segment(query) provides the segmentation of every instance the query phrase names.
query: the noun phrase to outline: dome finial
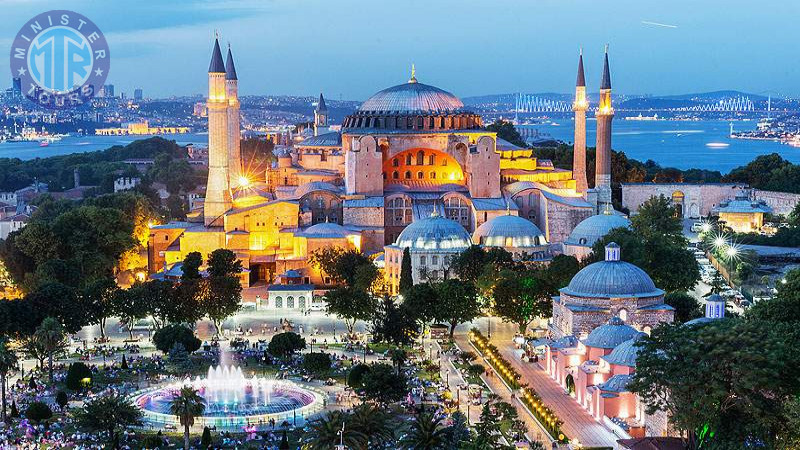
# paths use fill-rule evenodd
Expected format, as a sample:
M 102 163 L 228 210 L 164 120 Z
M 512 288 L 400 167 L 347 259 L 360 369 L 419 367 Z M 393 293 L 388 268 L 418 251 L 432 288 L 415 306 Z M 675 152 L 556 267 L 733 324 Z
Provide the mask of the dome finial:
M 417 80 L 415 74 L 416 73 L 415 69 L 415 65 L 416 64 L 412 63 L 411 68 L 411 77 L 408 81 L 408 83 L 417 83 Z
M 438 208 L 436 201 L 434 199 L 433 205 L 433 209 L 431 215 L 431 217 L 439 217 Z
M 612 215 L 612 211 L 611 204 L 607 204 L 609 203 L 605 204 L 605 209 L 604 207 L 603 214 L 606 215 Z

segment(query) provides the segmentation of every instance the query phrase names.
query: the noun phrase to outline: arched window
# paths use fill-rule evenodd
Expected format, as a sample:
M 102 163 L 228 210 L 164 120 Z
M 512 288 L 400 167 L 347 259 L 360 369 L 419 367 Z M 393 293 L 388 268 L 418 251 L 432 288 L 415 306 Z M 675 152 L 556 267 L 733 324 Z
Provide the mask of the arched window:
M 435 171 L 431 171 L 430 174 L 430 178 L 432 179 L 436 179 L 436 173 Z
M 411 200 L 406 197 L 399 197 L 391 199 L 387 202 L 385 214 L 385 226 L 405 226 L 412 222 L 412 207 Z
M 277 296 L 275 299 L 275 308 L 282 308 L 283 306 L 282 307 L 283 300 L 281 296 Z
M 394 167 L 398 167 L 399 165 L 399 160 L 396 158 L 394 158 L 392 162 L 392 166 Z
M 461 196 L 452 196 L 444 199 L 445 216 L 449 219 L 456 221 L 468 230 L 471 228 L 471 220 L 470 205 Z
M 410 179 L 412 178 L 411 173 L 410 171 L 406 171 L 404 175 L 405 180 L 406 179 Z
M 393 171 L 392 175 L 392 179 L 399 179 L 399 175 L 398 171 Z
M 288 298 L 287 296 L 287 308 L 289 309 L 293 309 L 294 307 L 294 298 L 293 296 L 289 296 Z
M 422 255 L 421 257 L 420 255 L 420 263 L 423 267 L 424 266 L 427 264 L 426 256 Z
M 424 165 L 424 152 L 421 150 L 417 152 L 417 154 L 416 161 L 417 165 Z
M 306 304 L 306 297 L 304 296 L 300 296 L 299 299 L 299 308 L 301 309 L 305 309 L 307 305 Z
M 429 165 L 434 165 L 435 163 L 435 155 L 431 154 L 430 156 L 429 154 Z
M 409 152 L 406 156 L 406 165 L 412 165 L 412 154 L 410 153 Z
M 417 172 L 417 178 L 419 179 L 423 179 L 424 177 L 424 175 L 422 171 L 418 171 L 420 172 Z

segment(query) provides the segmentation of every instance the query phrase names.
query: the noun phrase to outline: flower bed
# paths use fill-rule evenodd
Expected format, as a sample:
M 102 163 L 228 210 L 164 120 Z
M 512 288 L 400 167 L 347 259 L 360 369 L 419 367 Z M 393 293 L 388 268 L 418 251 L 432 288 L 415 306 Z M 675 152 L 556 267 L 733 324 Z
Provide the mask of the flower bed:
M 564 443 L 569 441 L 560 428 L 562 422 L 550 408 L 546 406 L 537 392 L 532 388 L 520 382 L 521 376 L 512 365 L 504 358 L 500 354 L 496 347 L 490 343 L 478 330 L 473 328 L 469 334 L 470 341 L 474 346 L 501 377 L 510 388 L 520 392 L 520 400 L 554 440 Z

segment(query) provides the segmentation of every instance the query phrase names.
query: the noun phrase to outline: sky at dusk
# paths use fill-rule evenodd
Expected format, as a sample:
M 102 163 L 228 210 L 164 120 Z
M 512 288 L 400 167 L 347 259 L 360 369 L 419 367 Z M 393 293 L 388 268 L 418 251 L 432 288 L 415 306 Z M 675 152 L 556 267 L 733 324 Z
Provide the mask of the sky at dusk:
M 13 38 L 24 22 L 38 13 L 53 9 L 70 9 L 88 16 L 104 31 L 111 48 L 110 82 L 130 95 L 135 87 L 143 87 L 146 96 L 160 97 L 203 93 L 215 28 L 232 45 L 242 94 L 284 94 L 313 95 L 321 91 L 329 98 L 363 100 L 376 91 L 408 80 L 410 64 L 415 63 L 419 80 L 463 96 L 516 92 L 572 92 L 578 49 L 583 45 L 589 91 L 598 89 L 604 44 L 609 43 L 613 88 L 619 94 L 674 94 L 730 89 L 762 94 L 800 96 L 800 26 L 800 2 L 787 0 L 767 2 L 731 0 L 630 1 L 534 0 L 502 1 L 409 0 L 395 1 L 282 0 L 88 1 L 0 0 L 4 17 L 0 29 L 0 48 L 8 56 Z M 8 78 L 0 87 L 11 85 L 7 56 L 0 58 L 0 74 Z

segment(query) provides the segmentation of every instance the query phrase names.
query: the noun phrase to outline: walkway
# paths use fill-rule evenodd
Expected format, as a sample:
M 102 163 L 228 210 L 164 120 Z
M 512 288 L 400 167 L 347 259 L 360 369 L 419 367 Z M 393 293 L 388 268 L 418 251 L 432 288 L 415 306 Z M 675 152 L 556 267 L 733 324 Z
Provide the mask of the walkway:
M 521 361 L 522 350 L 517 350 L 512 341 L 515 327 L 495 320 L 492 324 L 492 343 L 497 346 L 502 356 L 512 363 L 517 370 L 523 377 L 522 381 L 534 388 L 544 401 L 556 414 L 563 422 L 561 429 L 571 440 L 578 439 L 582 445 L 587 447 L 598 446 L 616 447 L 617 437 L 609 430 L 595 419 L 571 397 L 542 369 L 537 364 Z M 467 337 L 462 334 L 461 338 L 466 341 Z M 479 328 L 485 331 L 485 326 Z

